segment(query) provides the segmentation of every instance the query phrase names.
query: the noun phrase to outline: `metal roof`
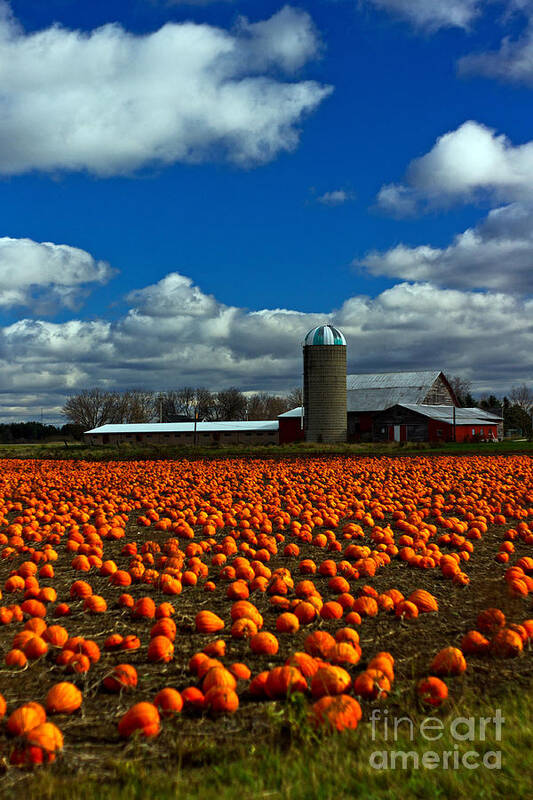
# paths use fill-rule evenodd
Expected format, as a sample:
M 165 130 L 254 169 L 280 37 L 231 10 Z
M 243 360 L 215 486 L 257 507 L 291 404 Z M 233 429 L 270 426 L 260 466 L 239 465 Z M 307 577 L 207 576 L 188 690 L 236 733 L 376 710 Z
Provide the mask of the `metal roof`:
M 502 418 L 498 416 L 477 408 L 463 408 L 455 407 L 455 425 L 462 425 L 497 424 Z M 453 424 L 453 406 L 421 404 L 399 403 L 401 407 L 423 415 L 435 420 L 450 424 Z
M 494 418 L 498 419 L 499 420 L 503 420 L 503 415 L 494 412 L 490 412 L 483 409 L 482 409 L 477 408 L 476 411 L 477 415 L 481 416 L 482 417 L 486 417 L 487 419 Z
M 441 370 L 415 371 L 347 375 L 347 412 L 362 412 L 383 410 L 397 404 L 414 403 L 418 404 L 422 402 L 441 373 Z
M 309 331 L 304 340 L 304 346 L 317 345 L 341 345 L 346 346 L 346 341 L 344 336 L 340 330 L 332 325 L 326 324 L 314 328 Z
M 180 423 L 157 423 L 135 424 L 107 424 L 84 432 L 92 434 L 131 433 L 179 433 L 194 432 L 194 422 L 184 422 Z M 198 422 L 196 428 L 198 433 L 246 431 L 277 431 L 279 427 L 278 420 L 264 420 L 262 421 L 232 421 Z
M 442 372 L 439 370 L 428 370 L 424 371 L 407 371 L 360 374 L 347 375 L 347 390 L 364 389 L 393 388 L 418 388 L 420 389 L 425 387 L 430 388 Z
M 278 419 L 280 418 L 297 417 L 301 417 L 303 412 L 303 410 L 302 406 L 300 406 L 278 415 Z

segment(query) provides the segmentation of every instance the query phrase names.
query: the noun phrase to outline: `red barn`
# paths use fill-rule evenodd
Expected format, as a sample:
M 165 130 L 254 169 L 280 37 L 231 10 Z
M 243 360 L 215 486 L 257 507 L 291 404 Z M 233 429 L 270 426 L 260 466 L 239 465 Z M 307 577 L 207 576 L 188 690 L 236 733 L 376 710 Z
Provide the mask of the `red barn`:
M 347 375 L 347 409 L 348 441 L 372 441 L 374 437 L 374 420 L 377 414 L 397 404 L 418 404 L 454 406 L 458 405 L 457 399 L 443 372 L 439 370 L 424 370 L 381 373 L 357 374 Z

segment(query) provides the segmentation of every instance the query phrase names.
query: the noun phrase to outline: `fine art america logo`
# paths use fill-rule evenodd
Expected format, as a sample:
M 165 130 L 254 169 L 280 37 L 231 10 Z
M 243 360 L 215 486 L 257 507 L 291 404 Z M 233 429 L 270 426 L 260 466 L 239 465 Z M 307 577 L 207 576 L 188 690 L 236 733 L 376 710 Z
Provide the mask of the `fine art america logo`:
M 389 717 L 386 709 L 373 709 L 371 716 L 372 742 L 379 741 L 392 749 L 374 749 L 369 758 L 370 766 L 377 770 L 397 769 L 410 770 L 416 769 L 471 770 L 482 768 L 493 770 L 502 768 L 502 750 L 488 750 L 484 744 L 489 736 L 494 742 L 501 742 L 502 728 L 505 721 L 499 708 L 492 717 L 457 717 L 444 721 L 435 717 L 426 717 L 420 722 L 415 722 L 409 717 Z M 410 742 L 422 740 L 429 743 L 436 742 L 448 733 L 448 737 L 453 743 L 453 749 L 443 750 L 424 749 L 419 747 L 412 750 L 395 749 L 399 738 L 408 738 Z

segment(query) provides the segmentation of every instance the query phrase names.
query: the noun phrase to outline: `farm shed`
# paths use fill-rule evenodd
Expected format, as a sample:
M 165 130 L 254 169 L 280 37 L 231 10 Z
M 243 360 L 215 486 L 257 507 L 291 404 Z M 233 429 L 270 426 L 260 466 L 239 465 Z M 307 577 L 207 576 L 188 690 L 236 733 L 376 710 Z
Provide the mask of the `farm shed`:
M 181 444 L 185 445 L 238 444 L 278 444 L 278 421 L 225 421 L 223 422 L 198 422 L 195 429 L 194 422 L 134 424 L 107 424 L 85 432 L 84 437 L 87 442 L 93 444 L 115 444 L 119 443 L 142 444 Z
M 373 441 L 428 441 L 433 442 L 444 441 L 470 441 L 475 440 L 494 441 L 501 437 L 502 418 L 477 408 L 457 408 L 447 405 L 414 404 L 400 403 L 375 414 L 373 422 Z

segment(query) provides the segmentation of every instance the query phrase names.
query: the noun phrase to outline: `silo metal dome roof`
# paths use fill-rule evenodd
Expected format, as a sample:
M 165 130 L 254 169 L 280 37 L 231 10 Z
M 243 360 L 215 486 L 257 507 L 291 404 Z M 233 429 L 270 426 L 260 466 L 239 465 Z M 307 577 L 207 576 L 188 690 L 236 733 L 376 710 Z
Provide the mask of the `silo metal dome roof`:
M 304 340 L 304 346 L 315 345 L 342 345 L 346 346 L 346 341 L 342 332 L 337 328 L 331 325 L 327 324 L 325 325 L 317 326 L 309 331 Z

